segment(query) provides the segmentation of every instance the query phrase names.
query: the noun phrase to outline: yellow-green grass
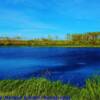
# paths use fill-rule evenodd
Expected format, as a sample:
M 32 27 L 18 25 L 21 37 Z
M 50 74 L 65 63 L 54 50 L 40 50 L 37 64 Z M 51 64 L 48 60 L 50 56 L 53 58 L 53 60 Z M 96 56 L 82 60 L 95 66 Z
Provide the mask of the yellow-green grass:
M 26 80 L 1 80 L 0 83 L 0 96 L 59 96 L 57 97 L 64 96 L 70 96 L 71 98 L 71 100 L 100 100 L 100 77 L 95 77 L 97 78 L 89 79 L 86 81 L 86 86 L 82 88 L 76 87 L 69 84 L 62 84 L 62 83 L 58 81 L 56 82 L 52 82 L 48 80 L 41 78 L 38 79 L 34 78 Z

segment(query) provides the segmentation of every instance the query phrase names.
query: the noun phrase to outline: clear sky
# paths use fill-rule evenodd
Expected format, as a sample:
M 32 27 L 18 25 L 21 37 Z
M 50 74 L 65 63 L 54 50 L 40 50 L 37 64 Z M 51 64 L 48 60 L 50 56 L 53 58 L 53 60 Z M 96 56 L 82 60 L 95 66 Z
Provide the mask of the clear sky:
M 94 31 L 100 31 L 100 0 L 0 0 L 0 36 L 7 36 L 11 37 L 16 36 L 22 36 L 25 38 L 44 37 L 49 35 L 47 34 L 55 35 L 53 36 L 57 35 L 61 38 L 62 38 L 64 34 L 69 33 L 89 32 Z

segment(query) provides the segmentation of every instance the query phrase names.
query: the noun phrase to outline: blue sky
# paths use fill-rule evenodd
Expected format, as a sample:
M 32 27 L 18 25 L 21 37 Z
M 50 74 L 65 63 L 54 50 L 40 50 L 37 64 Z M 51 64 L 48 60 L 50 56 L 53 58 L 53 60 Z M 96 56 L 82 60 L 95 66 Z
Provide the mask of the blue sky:
M 12 37 L 17 36 L 21 36 L 24 38 L 33 39 L 31 38 L 38 37 L 45 37 L 49 35 L 55 36 L 57 35 L 60 37 L 58 38 L 63 38 L 66 33 L 73 33 L 99 31 L 100 31 L 100 0 L 0 0 L 0 36 L 7 36 Z

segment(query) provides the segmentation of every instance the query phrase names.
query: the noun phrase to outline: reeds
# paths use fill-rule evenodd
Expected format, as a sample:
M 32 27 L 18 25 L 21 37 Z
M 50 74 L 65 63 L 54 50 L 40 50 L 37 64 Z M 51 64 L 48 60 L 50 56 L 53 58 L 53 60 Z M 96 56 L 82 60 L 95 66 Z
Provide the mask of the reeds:
M 92 79 L 88 79 L 86 82 L 86 86 L 82 88 L 76 87 L 69 84 L 63 84 L 59 81 L 55 82 L 52 82 L 42 78 L 38 79 L 34 78 L 27 80 L 1 80 L 0 83 L 0 96 L 24 96 L 22 97 L 27 96 L 59 96 L 57 97 L 64 96 L 70 96 L 72 100 L 100 100 L 100 77 L 99 76 Z

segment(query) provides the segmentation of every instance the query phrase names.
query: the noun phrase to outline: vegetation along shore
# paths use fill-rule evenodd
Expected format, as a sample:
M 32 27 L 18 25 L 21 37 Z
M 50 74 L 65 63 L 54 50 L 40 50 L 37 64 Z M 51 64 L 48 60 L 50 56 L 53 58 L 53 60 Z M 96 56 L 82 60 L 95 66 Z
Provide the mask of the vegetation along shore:
M 59 81 L 53 82 L 47 80 L 42 78 L 38 79 L 32 78 L 33 79 L 23 80 L 1 80 L 0 83 L 0 96 L 4 97 L 5 96 L 23 96 L 21 97 L 28 96 L 42 96 L 40 97 L 49 96 L 58 96 L 56 97 L 64 96 L 68 96 L 72 99 L 70 100 L 99 100 L 100 98 L 100 77 L 96 77 L 92 79 L 88 79 L 86 82 L 86 86 L 82 88 L 77 87 L 73 86 L 72 86 L 69 84 L 63 84 L 60 82 Z
M 36 38 L 29 40 L 22 39 L 21 37 L 17 36 L 15 38 L 3 37 L 0 38 L 0 46 L 31 46 L 38 47 L 36 46 L 42 47 L 40 46 L 45 47 L 45 46 L 48 47 L 46 46 L 51 47 L 100 47 L 100 32 L 87 32 L 89 33 L 79 34 L 66 34 L 65 39 L 61 40 L 62 39 L 58 39 L 60 38 L 56 36 L 55 37 L 49 36 L 46 38 Z

